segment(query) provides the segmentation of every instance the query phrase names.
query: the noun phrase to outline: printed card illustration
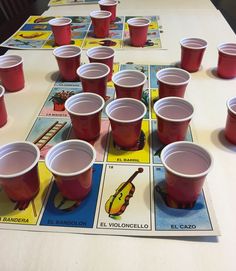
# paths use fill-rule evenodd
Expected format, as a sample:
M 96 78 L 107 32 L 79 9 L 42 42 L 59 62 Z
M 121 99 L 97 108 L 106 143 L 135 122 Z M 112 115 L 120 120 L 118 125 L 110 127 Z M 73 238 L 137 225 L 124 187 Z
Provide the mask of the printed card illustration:
M 121 48 L 122 46 L 122 41 L 120 40 L 112 40 L 107 38 L 107 39 L 90 38 L 86 38 L 84 41 L 83 48 L 87 49 L 92 48 L 98 46 L 105 46 L 117 48 Z
M 129 166 L 107 165 L 106 168 L 104 183 L 102 194 L 102 198 L 100 206 L 98 223 L 97 228 L 105 228 L 141 230 L 150 230 L 151 226 L 150 199 L 150 176 L 149 167 L 145 166 L 141 167 L 133 166 Z
M 39 162 L 38 168 L 39 168 L 40 189 L 36 197 L 29 202 L 14 202 L 8 198 L 4 191 L 0 187 L 0 223 L 20 224 L 29 225 L 36 225 L 38 220 L 45 200 L 51 180 L 52 176 L 48 170 L 43 162 Z
M 40 113 L 41 116 L 46 116 L 65 117 L 69 117 L 69 116 L 65 108 L 65 103 L 67 99 L 73 95 L 81 92 L 83 90 L 80 88 L 74 88 L 72 91 L 72 88 L 54 87 L 51 91 Z
M 40 223 L 41 225 L 50 226 L 78 227 L 83 228 L 91 228 L 93 227 L 95 211 L 96 207 L 101 176 L 102 170 L 102 164 L 95 164 L 93 167 L 93 171 L 92 188 L 90 192 L 86 198 L 82 201 L 75 201 L 69 200 L 62 196 L 59 192 L 57 187 L 55 183 L 54 183 L 51 191 Z
M 46 154 L 51 147 L 67 138 L 70 128 L 70 119 L 68 118 L 54 118 L 38 117 L 35 122 L 26 140 L 32 142 L 38 146 L 40 150 L 40 159 L 44 159 Z
M 201 193 L 196 202 L 194 206 L 190 208 L 181 208 L 175 205 L 171 206 L 171 207 L 167 205 L 166 199 L 165 178 L 165 172 L 163 167 L 154 167 L 154 171 L 155 199 L 155 224 L 156 230 L 167 231 L 203 231 L 212 231 L 212 223 L 210 218 L 207 204 L 205 198 L 204 192 Z

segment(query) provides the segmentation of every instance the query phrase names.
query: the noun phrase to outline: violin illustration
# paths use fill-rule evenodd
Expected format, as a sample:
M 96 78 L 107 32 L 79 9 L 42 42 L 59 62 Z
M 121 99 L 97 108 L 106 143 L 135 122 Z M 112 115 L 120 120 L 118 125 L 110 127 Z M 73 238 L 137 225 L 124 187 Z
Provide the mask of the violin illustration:
M 110 197 L 105 204 L 105 209 L 106 211 L 109 215 L 109 217 L 121 215 L 125 210 L 129 204 L 130 199 L 133 195 L 135 191 L 135 187 L 132 182 L 134 179 L 138 174 L 143 172 L 143 168 L 138 168 L 127 181 L 120 184 L 118 188 L 116 189 L 115 194 L 110 196 Z

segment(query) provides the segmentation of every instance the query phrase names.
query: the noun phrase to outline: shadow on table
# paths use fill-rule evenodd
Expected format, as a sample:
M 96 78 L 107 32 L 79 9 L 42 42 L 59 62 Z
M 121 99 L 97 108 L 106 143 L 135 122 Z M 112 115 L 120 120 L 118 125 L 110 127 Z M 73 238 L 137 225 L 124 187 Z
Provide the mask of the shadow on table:
M 217 74 L 217 71 L 216 67 L 213 67 L 206 70 L 207 75 L 211 78 L 218 79 L 220 79 Z
M 59 71 L 53 71 L 55 72 L 51 72 L 49 73 L 45 76 L 46 80 L 52 82 L 50 81 L 56 82 L 58 80 L 59 76 Z
M 188 236 L 190 237 L 159 237 L 162 239 L 174 240 L 195 242 L 206 242 L 215 243 L 219 242 L 218 237 L 216 236 L 192 236 L 194 237 Z
M 137 236 L 139 238 L 143 238 L 148 239 L 146 238 L 156 239 L 160 239 L 171 240 L 189 242 L 204 242 L 213 243 L 217 243 L 219 242 L 219 238 L 216 236 L 184 236 L 186 237 L 180 236 L 181 237 L 175 236 L 171 236 L 173 237 L 167 236 L 155 236 L 157 237 L 149 236 Z M 121 236 L 123 237 L 130 238 L 134 238 L 135 236 Z
M 236 154 L 236 145 L 231 144 L 225 137 L 224 134 L 224 129 L 216 129 L 211 133 L 211 137 L 212 141 L 216 146 L 225 151 L 227 150 L 229 152 L 235 152 Z

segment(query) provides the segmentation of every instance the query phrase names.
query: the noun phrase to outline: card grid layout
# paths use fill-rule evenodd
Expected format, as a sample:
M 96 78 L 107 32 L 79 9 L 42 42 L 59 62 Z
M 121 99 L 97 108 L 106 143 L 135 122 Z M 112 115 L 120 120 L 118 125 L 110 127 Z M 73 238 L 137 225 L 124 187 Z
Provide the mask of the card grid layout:
M 75 138 L 69 116 L 65 110 L 64 103 L 67 97 L 82 92 L 81 82 L 61 82 L 60 77 L 50 89 L 49 94 L 42 107 L 26 139 L 39 147 L 41 153 L 39 165 L 40 181 L 40 191 L 36 198 L 30 202 L 27 208 L 19 211 L 16 204 L 8 199 L 2 190 L 0 190 L 0 228 L 39 231 L 75 232 L 80 233 L 138 236 L 213 236 L 220 235 L 207 187 L 203 188 L 202 192 L 193 208 L 180 209 L 167 207 L 165 199 L 165 171 L 160 159 L 160 153 L 164 146 L 157 138 L 157 123 L 155 114 L 152 109 L 153 105 L 158 98 L 158 85 L 155 75 L 157 71 L 168 66 L 154 65 L 122 64 L 114 63 L 114 72 L 127 69 L 139 70 L 145 73 L 148 79 L 143 91 L 142 102 L 147 106 L 147 113 L 143 119 L 142 130 L 138 144 L 131 151 L 120 148 L 114 144 L 110 130 L 110 123 L 104 111 L 102 115 L 101 134 L 94 144 L 97 154 L 96 162 L 93 167 L 93 183 L 92 190 L 86 199 L 81 202 L 64 199 L 59 192 L 51 174 L 46 167 L 44 161 L 45 155 L 52 146 L 62 141 Z M 115 97 L 115 90 L 112 82 L 108 82 L 106 105 Z M 194 141 L 194 131 L 189 127 L 185 141 Z
M 114 22 L 110 24 L 109 32 L 109 36 L 103 39 L 94 37 L 90 16 L 64 16 L 73 20 L 71 25 L 72 37 L 71 44 L 86 49 L 92 48 L 98 46 L 107 46 L 119 49 L 126 48 L 134 48 L 129 45 L 129 32 L 127 20 L 135 16 L 118 16 Z M 50 19 L 62 17 L 63 16 L 30 16 L 25 23 L 21 26 L 19 30 L 8 39 L 1 44 L 3 47 L 19 49 L 54 49 L 55 47 L 53 34 L 50 26 L 48 22 Z M 146 16 L 151 22 L 149 26 L 146 45 L 140 49 L 151 48 L 163 49 L 161 41 L 162 26 L 160 24 L 160 20 L 159 16 Z

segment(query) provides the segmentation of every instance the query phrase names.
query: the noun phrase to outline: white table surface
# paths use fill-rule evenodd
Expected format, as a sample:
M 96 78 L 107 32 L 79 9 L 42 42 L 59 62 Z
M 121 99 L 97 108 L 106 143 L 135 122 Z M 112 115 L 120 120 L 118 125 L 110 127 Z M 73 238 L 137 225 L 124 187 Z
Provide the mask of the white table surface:
M 208 46 L 203 59 L 201 70 L 192 74 L 192 78 L 187 90 L 186 97 L 194 105 L 195 111 L 192 123 L 196 132 L 197 142 L 208 149 L 214 157 L 214 167 L 207 179 L 208 186 L 221 232 L 221 236 L 217 237 L 156 238 L 145 238 L 57 233 L 0 230 L 0 270 L 5 271 L 11 270 L 24 271 L 31 270 L 35 271 L 42 270 L 49 271 L 70 270 L 115 270 L 183 270 L 199 271 L 236 270 L 235 256 L 236 240 L 236 206 L 235 202 L 236 180 L 235 170 L 236 162 L 236 147 L 227 143 L 222 135 L 226 117 L 226 99 L 236 95 L 236 79 L 230 80 L 225 80 L 215 77 L 212 71 L 216 67 L 218 54 L 216 48 L 219 43 L 226 42 L 236 42 L 235 35 L 222 16 L 213 6 L 210 1 L 205 0 L 193 1 L 143 1 L 123 1 L 118 7 L 118 15 L 159 15 L 163 26 L 165 42 L 168 46 L 168 50 L 149 49 L 145 50 L 116 50 L 115 61 L 122 63 L 129 61 L 142 64 L 168 64 L 178 62 L 180 57 L 179 40 L 185 36 L 202 37 L 208 41 Z M 40 51 L 10 50 L 7 54 L 18 54 L 24 58 L 24 68 L 26 79 L 26 87 L 18 93 L 7 93 L 5 97 L 9 120 L 6 126 L 0 129 L 0 145 L 15 140 L 24 140 L 30 129 L 53 83 L 53 76 L 57 70 L 57 65 L 51 51 Z M 44 15 L 86 15 L 98 6 L 94 5 L 57 7 L 50 8 Z M 87 62 L 84 52 L 81 60 Z M 151 7 L 147 3 L 154 3 Z

